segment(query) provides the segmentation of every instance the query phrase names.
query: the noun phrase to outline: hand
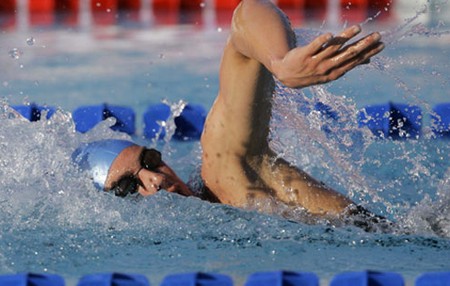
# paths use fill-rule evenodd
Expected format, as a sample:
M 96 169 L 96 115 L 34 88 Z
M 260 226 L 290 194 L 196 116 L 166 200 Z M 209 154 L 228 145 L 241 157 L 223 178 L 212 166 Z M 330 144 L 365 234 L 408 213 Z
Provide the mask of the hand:
M 381 36 L 378 32 L 373 33 L 351 44 L 344 46 L 345 43 L 360 33 L 361 29 L 359 26 L 352 26 L 341 33 L 338 37 L 334 37 L 329 33 L 319 36 L 306 46 L 292 49 L 281 59 L 272 60 L 272 72 L 283 84 L 289 87 L 296 88 L 329 82 L 337 79 L 358 65 L 363 64 L 368 62 L 372 56 L 376 55 L 384 49 L 384 44 L 380 42 Z

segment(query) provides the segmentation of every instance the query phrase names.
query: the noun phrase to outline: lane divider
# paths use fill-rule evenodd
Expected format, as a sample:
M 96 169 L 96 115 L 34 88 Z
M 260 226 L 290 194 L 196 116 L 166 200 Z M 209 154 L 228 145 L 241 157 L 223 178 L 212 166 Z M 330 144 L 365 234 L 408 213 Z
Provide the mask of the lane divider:
M 378 285 L 379 286 L 404 286 L 405 283 L 403 278 L 400 274 L 392 272 L 363 271 L 359 272 L 348 272 L 340 273 L 334 276 L 330 282 L 330 286 L 348 286 L 352 285 L 363 286 L 363 285 L 372 286 Z
M 399 103 L 390 102 L 383 104 L 365 106 L 358 114 L 358 127 L 366 127 L 376 136 L 382 138 L 389 138 L 394 140 L 419 139 L 422 134 L 422 121 L 424 116 L 420 106 Z M 112 105 L 105 103 L 99 105 L 81 106 L 75 109 L 72 114 L 77 132 L 85 133 L 107 118 L 114 117 L 117 122 L 111 128 L 116 131 L 124 132 L 133 136 L 136 132 L 136 114 L 131 107 Z M 172 138 L 183 141 L 200 139 L 208 111 L 202 105 L 189 103 L 184 108 L 180 115 L 174 118 L 176 129 Z M 148 106 L 143 115 L 143 136 L 148 139 L 164 139 L 167 133 L 166 124 L 171 115 L 170 105 L 159 103 Z M 450 137 L 450 103 L 442 103 L 434 106 L 430 116 L 431 131 L 438 137 Z M 49 106 L 41 106 L 34 103 L 27 105 L 15 105 L 11 107 L 30 121 L 39 121 L 43 113 L 48 120 L 55 112 L 57 108 Z M 328 120 L 339 120 L 339 115 L 333 108 L 318 101 L 313 107 L 304 106 L 299 110 L 308 115 L 312 110 L 318 111 Z
M 108 118 L 113 117 L 116 119 L 116 124 L 110 128 L 114 129 L 113 130 L 127 133 L 131 135 L 135 134 L 135 112 L 129 107 L 111 105 L 104 103 L 105 104 L 90 106 L 82 106 L 78 108 L 73 111 L 72 115 L 77 131 L 84 133 L 90 130 L 94 127 L 100 122 Z
M 371 271 L 359 271 L 357 272 L 344 272 L 336 274 L 331 280 L 329 286 L 405 286 L 405 281 L 401 274 L 393 272 Z M 319 279 L 315 273 L 309 272 L 274 271 L 272 272 L 257 272 L 250 275 L 243 286 L 320 286 Z M 193 272 L 189 273 L 172 274 L 165 277 L 159 286 L 190 286 L 194 285 L 211 286 L 234 286 L 232 278 L 227 275 L 212 273 Z M 111 272 L 109 273 L 89 274 L 84 276 L 79 279 L 77 286 L 151 286 L 146 276 L 139 274 L 135 274 Z M 0 275 L 0 285 L 15 286 L 31 285 L 36 286 L 64 286 L 65 282 L 62 276 L 51 274 L 22 273 L 16 274 Z M 450 283 L 450 272 L 426 272 L 419 275 L 415 281 L 415 286 L 448 286 Z
M 36 103 L 32 103 L 28 105 L 20 105 L 10 106 L 14 109 L 25 118 L 32 122 L 34 121 L 38 121 L 41 119 L 41 115 L 45 113 L 46 113 L 46 118 L 49 119 L 56 111 L 56 107 L 41 106 L 34 104 Z
M 65 284 L 63 277 L 55 274 L 48 274 L 26 273 L 20 273 L 22 274 L 0 275 L 0 285 L 19 286 L 27 285 L 44 286 L 64 286 Z
M 367 106 L 359 113 L 359 127 L 365 126 L 369 128 L 374 135 L 386 138 L 398 139 L 419 138 L 421 134 L 422 118 L 422 112 L 420 108 L 421 107 L 404 104 L 390 102 L 385 104 Z
M 209 273 L 196 272 L 192 273 L 186 273 L 174 274 L 166 276 L 161 283 L 160 286 L 184 286 L 182 285 L 188 286 L 193 285 L 193 286 L 197 285 L 208 286 L 229 286 L 233 285 L 233 280 L 229 276 L 221 274 L 213 273 Z
M 247 279 L 245 286 L 278 286 L 291 285 L 295 286 L 299 285 L 304 286 L 319 286 L 319 280 L 318 276 L 314 273 L 310 272 L 303 272 L 281 271 L 275 271 L 273 272 L 259 272 L 251 274 Z M 174 284 L 170 286 L 175 286 Z
M 172 138 L 183 141 L 190 140 L 199 140 L 202 133 L 207 113 L 206 109 L 202 105 L 187 104 L 179 116 L 174 119 L 176 127 L 175 133 Z M 164 123 L 168 120 L 171 114 L 170 106 L 163 103 L 148 106 L 143 116 L 144 124 L 144 137 L 150 139 L 156 138 L 160 139 L 164 139 L 167 131 Z
M 91 274 L 83 276 L 78 282 L 77 286 L 150 286 L 148 279 L 144 275 L 136 274 L 115 273 L 109 273 Z M 62 285 L 47 285 L 50 286 L 64 286 Z M 40 286 L 39 284 L 35 286 Z
M 439 136 L 444 137 L 450 137 L 450 103 L 440 103 L 442 104 L 437 104 L 433 109 L 433 114 L 431 115 L 432 121 L 432 128 L 433 132 Z

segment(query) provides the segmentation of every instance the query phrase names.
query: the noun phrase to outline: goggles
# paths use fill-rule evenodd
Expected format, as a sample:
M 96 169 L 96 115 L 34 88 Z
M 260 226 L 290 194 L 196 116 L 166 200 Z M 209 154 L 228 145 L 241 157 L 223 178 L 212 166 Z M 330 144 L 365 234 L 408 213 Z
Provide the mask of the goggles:
M 140 162 L 141 168 L 134 174 L 130 175 L 126 175 L 119 179 L 118 181 L 110 191 L 114 193 L 117 197 L 125 197 L 131 194 L 136 194 L 138 191 L 138 187 L 142 186 L 142 182 L 136 175 L 143 169 L 151 171 L 157 171 L 157 168 L 163 165 L 161 153 L 154 149 L 144 149 L 140 156 Z

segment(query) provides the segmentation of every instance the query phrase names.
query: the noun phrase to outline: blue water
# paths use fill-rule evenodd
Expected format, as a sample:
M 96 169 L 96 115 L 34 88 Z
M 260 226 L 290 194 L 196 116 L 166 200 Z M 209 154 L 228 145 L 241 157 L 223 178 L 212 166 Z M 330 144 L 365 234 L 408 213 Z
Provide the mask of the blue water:
M 419 18 L 375 26 L 369 23 L 364 25 L 365 31 L 382 30 L 386 37 L 387 49 L 370 64 L 351 72 L 334 84 L 302 90 L 282 90 L 276 101 L 275 115 L 272 124 L 273 147 L 291 161 L 368 208 L 397 222 L 397 227 L 389 234 L 367 233 L 355 227 L 332 227 L 323 222 L 313 225 L 287 220 L 278 215 L 285 210 L 281 204 L 273 215 L 207 203 L 194 198 L 181 198 L 163 191 L 152 197 L 137 201 L 123 200 L 96 192 L 90 181 L 69 162 L 70 154 L 80 143 L 103 138 L 129 138 L 108 129 L 114 122 L 106 121 L 87 134 L 75 134 L 70 112 L 78 106 L 105 102 L 132 107 L 137 112 L 138 130 L 142 130 L 142 114 L 147 105 L 166 100 L 175 106 L 181 101 L 211 105 L 218 89 L 217 73 L 221 51 L 227 36 L 227 27 L 158 26 L 147 28 L 122 26 L 94 27 L 90 29 L 34 28 L 2 32 L 0 40 L 0 93 L 1 97 L 0 129 L 0 274 L 26 271 L 58 273 L 73 284 L 83 274 L 110 271 L 135 272 L 147 275 L 155 285 L 167 274 L 190 271 L 213 271 L 230 275 L 239 286 L 251 272 L 284 269 L 316 272 L 324 285 L 335 274 L 342 271 L 369 269 L 400 272 L 410 285 L 420 273 L 450 269 L 450 165 L 448 140 L 436 139 L 430 130 L 428 114 L 436 103 L 449 102 L 449 30 L 443 15 L 437 27 Z M 364 106 L 388 101 L 404 102 L 419 105 L 425 113 L 423 135 L 417 140 L 396 141 L 375 139 L 369 131 L 357 127 L 357 112 Z M 143 144 L 160 147 L 166 159 L 185 180 L 195 182 L 201 152 L 199 142 L 152 142 L 137 135 L 132 138 Z M 49 120 L 31 123 L 19 117 L 8 105 L 32 102 L 60 107 L 58 113 Z M 340 116 L 338 121 L 329 120 L 316 112 L 301 113 L 302 108 L 318 101 L 327 104 Z M 304 38 L 314 32 L 299 32 Z M 301 220 L 300 212 L 290 215 Z M 320 24 L 310 28 L 321 29 Z

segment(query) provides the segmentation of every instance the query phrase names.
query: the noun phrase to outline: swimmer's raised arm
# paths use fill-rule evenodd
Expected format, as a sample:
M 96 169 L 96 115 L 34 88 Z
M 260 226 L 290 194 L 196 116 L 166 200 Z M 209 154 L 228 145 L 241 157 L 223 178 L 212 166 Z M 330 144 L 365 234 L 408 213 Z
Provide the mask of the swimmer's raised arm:
M 289 87 L 302 87 L 334 80 L 357 65 L 365 62 L 382 49 L 378 32 L 346 47 L 342 46 L 360 32 L 359 27 L 352 27 L 346 30 L 338 37 L 332 38 L 330 34 L 321 35 L 310 44 L 304 47 L 296 47 L 295 36 L 285 15 L 271 1 L 261 0 L 243 0 L 234 13 L 230 37 L 225 47 L 220 68 L 220 79 L 219 94 L 207 118 L 201 141 L 203 149 L 202 166 L 202 177 L 207 188 L 217 197 L 220 202 L 239 207 L 243 207 L 269 199 L 283 202 L 288 205 L 304 207 L 310 214 L 339 216 L 348 212 L 348 206 L 355 206 L 352 201 L 328 187 L 279 157 L 269 146 L 269 127 L 272 111 L 274 84 L 273 75 Z
M 367 62 L 370 58 L 381 51 L 385 47 L 380 41 L 381 37 L 379 33 L 374 33 L 350 45 L 343 46 L 362 31 L 359 26 L 353 26 L 345 30 L 339 36 L 334 37 L 329 33 L 319 36 L 308 45 L 303 47 L 295 47 L 295 37 L 286 18 L 282 13 L 271 1 L 261 0 L 244 0 L 236 11 L 233 22 L 231 40 L 237 51 L 249 58 L 255 59 L 261 63 L 284 84 L 289 87 L 303 87 L 335 80 L 359 64 Z

